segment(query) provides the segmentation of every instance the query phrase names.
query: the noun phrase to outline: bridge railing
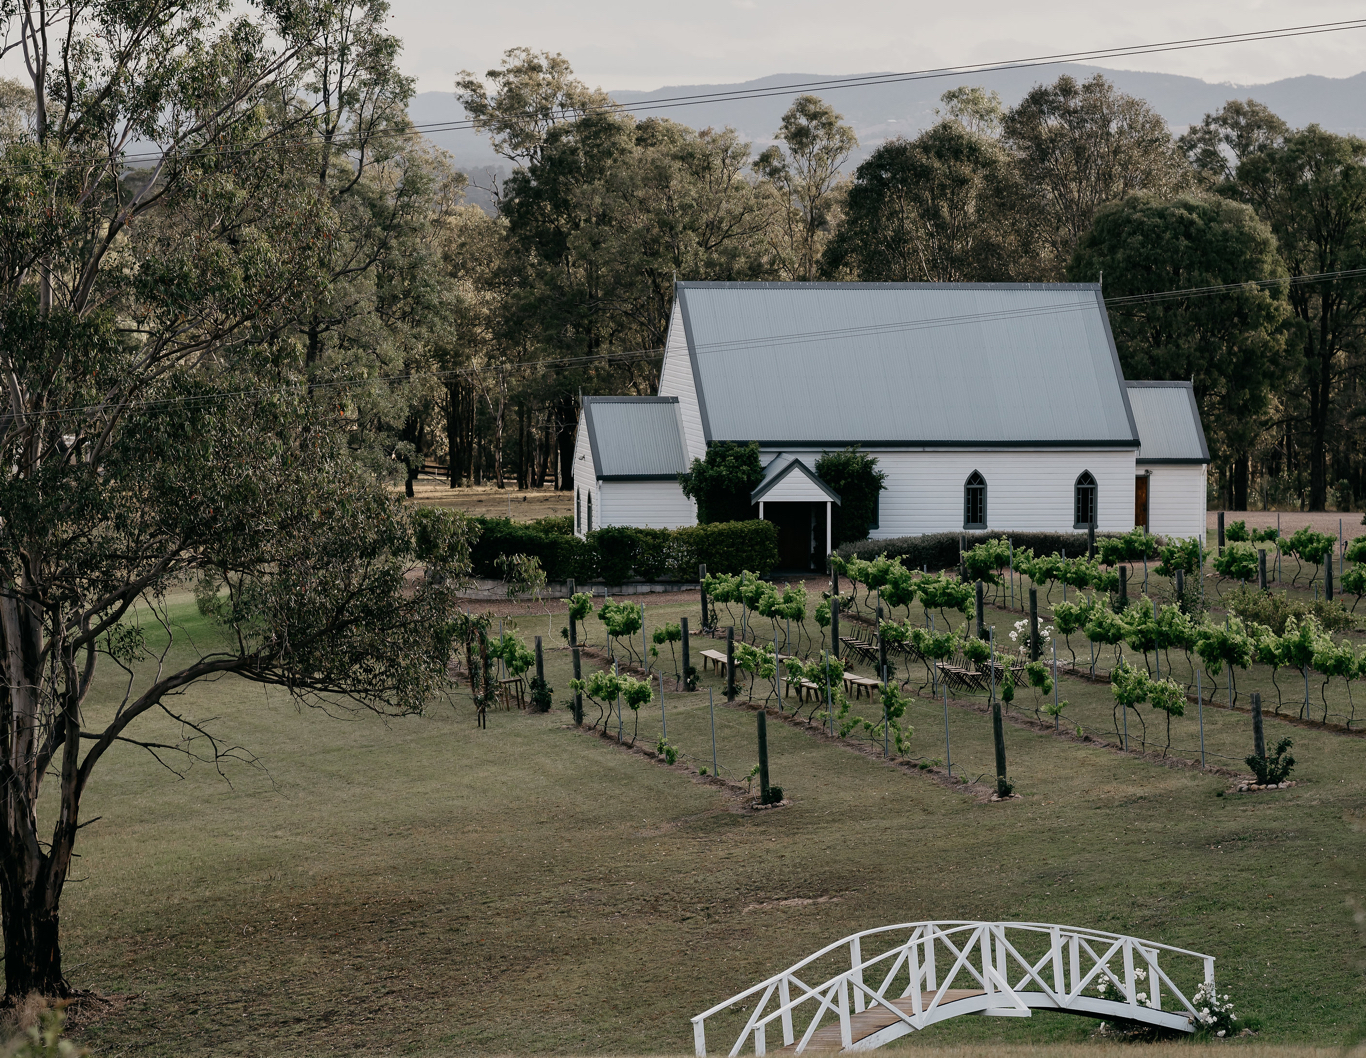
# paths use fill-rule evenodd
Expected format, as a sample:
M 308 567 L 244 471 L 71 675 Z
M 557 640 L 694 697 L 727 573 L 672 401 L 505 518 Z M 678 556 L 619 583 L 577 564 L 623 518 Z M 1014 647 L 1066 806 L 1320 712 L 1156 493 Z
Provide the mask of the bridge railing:
M 870 1047 L 961 1013 L 1027 1017 L 1036 1008 L 1135 1021 L 1190 1032 L 1196 1023 L 1197 1009 L 1172 976 L 1188 981 L 1196 974 L 1213 990 L 1214 957 L 1125 935 L 1052 924 L 1013 922 L 931 921 L 880 927 L 845 937 L 693 1018 L 695 1050 L 698 1058 L 707 1056 L 706 1022 L 754 1006 L 728 1055 L 734 1058 L 751 1038 L 755 1055 L 765 1055 L 770 1027 L 777 1022 L 783 1043 L 803 1052 L 828 1015 L 838 1021 L 841 1046 L 849 1049 L 855 1042 L 855 1015 L 878 1007 L 887 1023 L 875 1031 L 886 1038 L 864 1044 Z M 838 953 L 841 963 L 846 949 L 849 966 L 811 985 L 805 980 Z M 869 957 L 862 954 L 868 945 L 881 949 Z

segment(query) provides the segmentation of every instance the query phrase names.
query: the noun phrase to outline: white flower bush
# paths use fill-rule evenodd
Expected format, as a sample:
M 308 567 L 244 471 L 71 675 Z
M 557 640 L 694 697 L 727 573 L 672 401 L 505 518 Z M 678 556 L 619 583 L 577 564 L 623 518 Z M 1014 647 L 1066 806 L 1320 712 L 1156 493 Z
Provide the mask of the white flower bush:
M 1127 1002 L 1127 997 L 1121 987 L 1107 974 L 1103 973 L 1097 985 L 1096 990 L 1099 998 L 1122 1003 Z M 1136 1001 L 1140 1004 L 1156 1009 L 1156 1004 L 1148 998 L 1146 991 L 1138 991 L 1135 995 Z M 1145 981 L 1147 976 L 1146 970 L 1139 968 L 1134 969 L 1134 978 L 1136 983 L 1141 983 Z
M 1019 653 L 1023 655 L 1028 653 L 1029 639 L 1029 620 L 1026 618 L 1014 623 L 1013 628 L 1009 635 L 1011 641 L 1019 645 Z M 1041 653 L 1046 649 L 1051 641 L 1053 630 L 1052 625 L 1041 625 L 1039 630 L 1040 638 L 1040 649 Z
M 1211 984 L 1205 983 L 1200 986 L 1193 998 L 1196 1014 L 1197 1027 L 1202 1030 L 1212 1032 L 1216 1037 L 1223 1038 L 1234 1033 L 1237 1028 L 1237 1019 L 1229 994 L 1219 995 Z

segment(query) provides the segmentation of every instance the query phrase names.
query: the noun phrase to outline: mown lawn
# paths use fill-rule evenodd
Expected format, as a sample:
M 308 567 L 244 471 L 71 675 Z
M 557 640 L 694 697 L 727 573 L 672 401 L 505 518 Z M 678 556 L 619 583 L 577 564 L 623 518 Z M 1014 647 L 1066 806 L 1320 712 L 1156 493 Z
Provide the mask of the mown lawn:
M 115 753 L 88 792 L 78 874 L 65 902 L 66 960 L 75 984 L 130 999 L 79 1036 L 101 1054 L 378 1054 L 687 1053 L 693 1014 L 829 941 L 875 924 L 935 917 L 1053 921 L 1125 932 L 1216 954 L 1220 983 L 1262 1027 L 1256 1045 L 1341 1045 L 1362 1020 L 1364 943 L 1353 924 L 1351 901 L 1365 902 L 1366 740 L 1268 721 L 1268 734 L 1292 733 L 1301 786 L 1278 794 L 1221 797 L 1230 780 L 1012 726 L 1007 729 L 1010 770 L 1022 799 L 997 805 L 774 721 L 769 726 L 773 778 L 794 802 L 778 812 L 748 813 L 717 788 L 572 729 L 562 707 L 543 717 L 497 710 L 481 732 L 461 695 L 417 719 L 330 718 L 235 679 L 195 688 L 175 704 L 258 756 L 261 766 L 195 767 L 181 780 L 130 746 Z M 901 1044 L 968 1054 L 997 1043 L 1048 1046 L 1029 1054 L 1110 1054 L 1089 1021 L 1039 1014 L 1031 1019 L 961 1019 Z M 669 739 L 695 764 L 711 761 L 707 679 L 700 695 L 665 694 Z M 990 724 L 979 712 L 949 707 L 955 774 L 991 776 Z M 753 712 L 716 703 L 717 755 L 725 774 L 744 776 L 756 759 Z M 1231 766 L 1251 749 L 1247 715 L 1205 708 L 1206 750 Z M 1066 679 L 1069 714 L 1090 733 L 1110 728 L 1109 688 Z M 943 758 L 944 706 L 926 693 L 912 708 L 913 756 Z M 547 671 L 558 701 L 567 697 L 568 657 L 550 650 Z M 185 635 L 211 636 L 187 598 L 172 605 Z M 1174 741 L 1186 756 L 1198 733 L 1194 712 L 1174 725 Z M 563 616 L 522 618 L 527 636 L 559 629 Z M 640 742 L 658 737 L 659 715 L 654 705 L 640 714 Z M 648 627 L 696 610 L 647 605 Z M 1033 713 L 1032 693 L 1022 689 L 1015 710 Z M 91 709 L 110 708 L 112 677 Z

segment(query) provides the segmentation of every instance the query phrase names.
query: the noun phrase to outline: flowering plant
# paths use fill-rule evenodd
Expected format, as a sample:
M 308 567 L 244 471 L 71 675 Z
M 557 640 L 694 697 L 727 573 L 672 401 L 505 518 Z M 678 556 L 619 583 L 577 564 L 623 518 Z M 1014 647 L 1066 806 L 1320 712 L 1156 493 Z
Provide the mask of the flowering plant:
M 1097 993 L 1099 998 L 1121 1003 L 1127 1003 L 1127 997 L 1122 989 L 1108 973 L 1104 973 L 1097 985 Z M 1156 1008 L 1156 1004 L 1149 998 L 1146 991 L 1136 991 L 1135 998 L 1140 1005 Z M 1136 983 L 1141 983 L 1146 980 L 1147 971 L 1140 968 L 1134 968 L 1134 978 Z
M 1228 994 L 1220 996 L 1216 991 L 1212 983 L 1206 982 L 1198 988 L 1193 998 L 1193 1004 L 1196 1009 L 1197 1028 L 1202 1031 L 1213 1033 L 1216 1037 L 1223 1038 L 1235 1032 L 1238 1026 L 1238 1020 L 1234 1012 L 1233 1005 Z
M 1013 628 L 1009 635 L 1011 641 L 1018 644 L 1018 650 L 1021 656 L 1028 654 L 1029 650 L 1029 620 L 1026 618 L 1014 623 Z M 1052 625 L 1040 625 L 1039 631 L 1040 641 L 1040 648 L 1041 654 L 1051 641 L 1053 629 Z

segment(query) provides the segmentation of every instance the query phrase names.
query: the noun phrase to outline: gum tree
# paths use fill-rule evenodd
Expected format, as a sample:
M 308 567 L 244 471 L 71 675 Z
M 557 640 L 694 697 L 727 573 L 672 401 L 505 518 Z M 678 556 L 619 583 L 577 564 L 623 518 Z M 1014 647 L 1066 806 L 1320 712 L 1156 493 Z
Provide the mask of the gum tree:
M 284 689 L 303 704 L 395 714 L 420 710 L 445 683 L 456 592 L 468 571 L 468 534 L 461 517 L 415 515 L 389 497 L 357 456 L 355 405 L 342 390 L 309 392 L 307 324 L 339 279 L 334 242 L 351 240 L 323 172 L 365 184 L 364 139 L 374 120 L 387 127 L 404 87 L 384 72 L 395 50 L 382 38 L 383 5 L 337 5 L 316 9 L 266 3 L 234 18 L 225 4 L 188 0 L 151 4 L 79 1 L 70 5 L 15 4 L 0 8 L 8 48 L 20 51 L 32 85 L 18 130 L 0 139 L 0 353 L 4 406 L 0 418 L 0 880 L 7 997 L 72 994 L 61 960 L 61 902 L 80 828 L 83 797 L 111 748 L 123 742 L 146 749 L 173 767 L 232 755 L 231 744 L 195 712 L 194 683 L 228 675 Z M 167 597 L 188 583 L 219 634 L 182 644 Z M 148 731 L 160 713 L 181 733 L 169 740 Z M 342 90 L 341 110 L 315 95 L 325 81 Z M 350 256 L 346 268 L 381 268 L 374 253 Z M 365 78 L 337 69 L 342 61 L 372 63 Z

